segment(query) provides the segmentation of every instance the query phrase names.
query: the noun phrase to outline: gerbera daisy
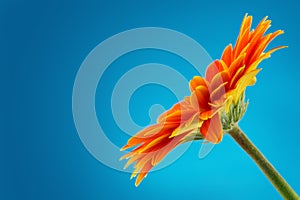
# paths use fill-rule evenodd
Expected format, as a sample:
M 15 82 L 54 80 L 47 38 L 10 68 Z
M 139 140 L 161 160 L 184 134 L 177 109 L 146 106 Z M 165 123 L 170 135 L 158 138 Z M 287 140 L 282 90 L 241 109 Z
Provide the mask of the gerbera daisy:
M 255 29 L 251 29 L 252 17 L 246 15 L 243 20 L 237 40 L 234 48 L 230 43 L 225 49 L 220 59 L 215 61 L 209 65 L 206 71 L 205 77 L 195 76 L 190 82 L 190 87 L 191 95 L 184 98 L 184 100 L 176 104 L 169 110 L 164 113 L 158 118 L 157 123 L 146 128 L 130 138 L 125 146 L 120 150 L 134 148 L 120 159 L 128 159 L 125 168 L 134 163 L 134 169 L 131 178 L 137 176 L 135 183 L 137 187 L 143 179 L 152 168 L 156 165 L 172 150 L 177 146 L 183 143 L 195 140 L 206 140 L 213 143 L 219 143 L 222 139 L 223 133 L 228 132 L 240 119 L 243 115 L 246 109 L 247 103 L 244 102 L 244 92 L 247 86 L 253 85 L 256 80 L 256 75 L 260 71 L 257 67 L 260 62 L 269 57 L 275 51 L 283 47 L 277 47 L 266 52 L 264 52 L 269 43 L 284 31 L 280 30 L 265 35 L 265 33 L 270 26 L 271 22 L 267 17 L 262 20 Z

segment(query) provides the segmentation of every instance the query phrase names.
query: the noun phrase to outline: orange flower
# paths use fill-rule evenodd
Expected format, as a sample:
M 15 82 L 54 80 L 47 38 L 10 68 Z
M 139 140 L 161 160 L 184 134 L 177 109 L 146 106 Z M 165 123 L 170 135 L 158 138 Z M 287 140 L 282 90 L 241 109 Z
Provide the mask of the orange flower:
M 238 38 L 234 47 L 230 44 L 225 49 L 220 60 L 215 61 L 208 66 L 205 77 L 195 76 L 190 82 L 190 87 L 191 95 L 185 98 L 183 101 L 176 104 L 169 110 L 164 113 L 158 118 L 157 123 L 146 128 L 130 138 L 125 146 L 120 150 L 125 150 L 129 148 L 135 147 L 132 151 L 121 157 L 121 160 L 125 158 L 129 159 L 124 168 L 134 163 L 134 171 L 131 178 L 137 175 L 136 182 L 136 187 L 152 168 L 156 165 L 172 150 L 178 145 L 189 141 L 203 139 L 213 143 L 218 143 L 222 140 L 223 132 L 227 130 L 227 121 L 221 117 L 229 115 L 233 109 L 237 108 L 247 86 L 253 85 L 256 81 L 256 74 L 261 70 L 256 68 L 260 62 L 265 59 L 270 57 L 270 54 L 284 46 L 277 47 L 266 52 L 264 52 L 267 46 L 274 38 L 284 32 L 280 30 L 265 35 L 266 30 L 270 27 L 271 21 L 264 18 L 253 31 L 251 29 L 252 17 L 246 15 L 243 20 Z M 239 120 L 244 111 L 243 111 L 236 120 Z

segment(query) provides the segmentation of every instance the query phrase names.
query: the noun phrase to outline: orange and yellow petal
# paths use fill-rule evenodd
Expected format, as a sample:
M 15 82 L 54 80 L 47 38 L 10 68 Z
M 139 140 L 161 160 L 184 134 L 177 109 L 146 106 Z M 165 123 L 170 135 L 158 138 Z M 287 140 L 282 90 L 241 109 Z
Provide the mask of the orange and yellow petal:
M 222 126 L 219 114 L 215 114 L 213 117 L 203 122 L 203 123 L 200 129 L 201 134 L 203 135 L 206 140 L 215 144 L 220 142 L 222 140 L 223 132 Z

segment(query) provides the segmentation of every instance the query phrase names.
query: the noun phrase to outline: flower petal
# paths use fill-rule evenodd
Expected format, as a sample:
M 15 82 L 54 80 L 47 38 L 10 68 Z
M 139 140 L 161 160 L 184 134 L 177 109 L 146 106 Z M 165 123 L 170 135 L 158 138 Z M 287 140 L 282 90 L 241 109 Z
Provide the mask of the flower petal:
M 206 86 L 206 82 L 205 79 L 199 76 L 194 76 L 192 80 L 190 82 L 190 91 L 193 92 L 197 86 L 203 85 L 201 86 Z
M 204 138 L 210 142 L 215 143 L 215 144 L 220 142 L 222 139 L 223 133 L 222 126 L 219 114 L 215 114 L 212 118 L 205 121 L 203 123 L 200 129 L 201 134 L 205 137 Z

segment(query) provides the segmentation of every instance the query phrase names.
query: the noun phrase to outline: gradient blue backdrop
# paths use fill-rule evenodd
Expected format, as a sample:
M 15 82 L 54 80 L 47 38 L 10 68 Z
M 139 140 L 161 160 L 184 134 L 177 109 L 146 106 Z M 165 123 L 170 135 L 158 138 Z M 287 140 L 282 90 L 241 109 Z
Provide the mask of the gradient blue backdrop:
M 199 144 L 195 142 L 181 158 L 167 168 L 150 174 L 138 189 L 129 178 L 129 174 L 116 171 L 105 166 L 92 157 L 81 143 L 73 123 L 71 101 L 73 84 L 77 71 L 87 54 L 99 43 L 112 35 L 131 28 L 150 26 L 166 27 L 187 34 L 203 45 L 213 58 L 218 58 L 227 44 L 235 40 L 242 18 L 246 12 L 254 16 L 255 24 L 267 14 L 273 21 L 272 31 L 280 28 L 285 30 L 285 34 L 274 41 L 271 46 L 288 45 L 288 49 L 281 50 L 273 55 L 271 59 L 262 63 L 263 71 L 259 74 L 256 86 L 248 89 L 247 93 L 250 103 L 247 113 L 240 125 L 248 135 L 283 175 L 296 191 L 300 192 L 299 125 L 299 75 L 300 69 L 298 64 L 300 48 L 299 31 L 299 5 L 293 1 L 235 1 L 143 1 L 19 1 L 13 0 L 0 2 L 1 87 L 2 91 L 1 132 L 0 199 L 89 199 L 93 200 L 106 199 L 188 199 L 192 200 L 201 199 L 282 199 L 249 157 L 227 135 L 208 157 L 202 160 L 198 158 Z M 102 92 L 109 96 L 118 76 L 135 65 L 153 61 L 170 65 L 177 69 L 189 79 L 194 75 L 187 63 L 169 54 L 154 52 L 136 52 L 123 60 L 116 61 L 100 82 L 107 89 L 97 90 L 97 99 Z M 149 123 L 147 106 L 153 103 L 161 103 L 169 108 L 176 100 L 168 90 L 157 86 L 147 86 L 137 91 L 132 98 L 131 114 L 140 126 Z M 112 133 L 109 137 L 118 145 L 122 145 L 127 138 L 114 123 L 107 110 L 97 115 L 107 116 L 107 121 L 101 122 L 105 130 Z M 150 98 L 145 101 L 145 94 L 154 94 L 158 92 L 166 98 Z M 101 102 L 97 102 L 97 112 L 102 107 Z M 122 64 L 124 68 L 117 69 Z

